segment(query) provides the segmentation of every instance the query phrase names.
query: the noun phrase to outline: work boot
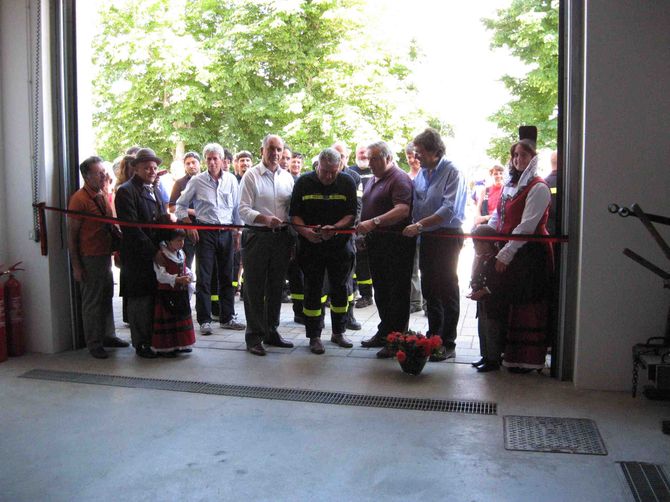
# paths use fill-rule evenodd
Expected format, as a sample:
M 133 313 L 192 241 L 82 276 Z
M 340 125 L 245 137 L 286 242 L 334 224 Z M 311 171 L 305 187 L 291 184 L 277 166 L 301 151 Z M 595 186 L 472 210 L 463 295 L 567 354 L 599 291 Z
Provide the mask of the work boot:
M 361 325 L 356 319 L 354 315 L 354 305 L 350 304 L 348 308 L 347 316 L 346 321 L 346 329 L 357 331 L 362 329 Z
M 321 341 L 320 337 L 313 337 L 315 338 L 310 338 L 309 347 L 310 347 L 310 351 L 315 354 L 322 354 L 326 351 L 325 350 Z
M 340 333 L 333 333 L 331 337 L 331 342 L 343 348 L 352 348 L 353 344 L 344 334 Z

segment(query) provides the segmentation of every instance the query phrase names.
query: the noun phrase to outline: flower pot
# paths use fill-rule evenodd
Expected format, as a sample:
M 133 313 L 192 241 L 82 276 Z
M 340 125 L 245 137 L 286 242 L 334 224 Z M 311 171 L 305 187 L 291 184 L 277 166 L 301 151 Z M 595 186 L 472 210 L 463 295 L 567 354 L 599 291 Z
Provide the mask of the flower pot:
M 415 356 L 413 357 L 407 357 L 401 362 L 399 361 L 400 366 L 404 372 L 413 375 L 419 375 L 422 371 L 427 361 L 427 356 Z

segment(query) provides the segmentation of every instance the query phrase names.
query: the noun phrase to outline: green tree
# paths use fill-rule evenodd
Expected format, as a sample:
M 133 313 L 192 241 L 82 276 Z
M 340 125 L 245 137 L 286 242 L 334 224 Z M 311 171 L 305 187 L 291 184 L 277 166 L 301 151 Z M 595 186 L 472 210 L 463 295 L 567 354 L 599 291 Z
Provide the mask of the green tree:
M 518 125 L 535 125 L 538 129 L 538 148 L 556 148 L 558 84 L 558 0 L 513 0 L 508 8 L 498 10 L 496 18 L 482 20 L 486 28 L 493 31 L 492 48 L 506 48 L 528 66 L 528 71 L 525 76 L 518 77 L 507 75 L 503 76 L 502 81 L 514 98 L 489 118 L 504 132 L 504 136 L 494 138 L 487 152 L 491 157 L 506 162 L 509 158 L 509 148 L 518 138 Z
M 410 106 L 416 91 L 411 80 L 411 66 L 416 58 L 411 46 L 403 56 L 390 54 L 367 37 L 361 23 L 352 20 L 360 19 L 361 0 L 300 0 L 293 2 L 226 0 L 129 0 L 106 5 L 101 12 L 102 30 L 95 42 L 99 73 L 95 82 L 98 111 L 95 116 L 101 154 L 111 159 L 128 145 L 137 143 L 151 146 L 168 160 L 173 157 L 177 143 L 196 150 L 213 139 L 232 149 L 249 149 L 256 154 L 262 137 L 269 132 L 280 133 L 292 148 L 310 155 L 337 139 L 350 142 L 381 137 L 401 145 L 422 125 L 423 115 Z

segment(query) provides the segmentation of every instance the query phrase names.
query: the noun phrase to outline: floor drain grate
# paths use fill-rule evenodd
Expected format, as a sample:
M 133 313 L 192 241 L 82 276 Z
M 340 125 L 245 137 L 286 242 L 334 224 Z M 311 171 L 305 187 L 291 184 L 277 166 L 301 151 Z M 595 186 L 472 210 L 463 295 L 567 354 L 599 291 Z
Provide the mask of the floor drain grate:
M 620 462 L 621 468 L 634 498 L 636 502 L 666 501 L 670 501 L 670 483 L 661 466 L 656 464 L 636 462 Z
M 149 389 L 263 399 L 305 402 L 311 403 L 398 409 L 407 410 L 445 412 L 486 415 L 497 415 L 497 405 L 493 402 L 462 400 L 443 400 L 356 394 L 299 389 L 218 384 L 202 382 L 159 379 L 49 370 L 33 369 L 19 376 L 23 378 L 122 387 Z
M 505 448 L 509 450 L 543 452 L 600 455 L 607 455 L 607 451 L 595 422 L 589 419 L 522 416 L 504 416 Z

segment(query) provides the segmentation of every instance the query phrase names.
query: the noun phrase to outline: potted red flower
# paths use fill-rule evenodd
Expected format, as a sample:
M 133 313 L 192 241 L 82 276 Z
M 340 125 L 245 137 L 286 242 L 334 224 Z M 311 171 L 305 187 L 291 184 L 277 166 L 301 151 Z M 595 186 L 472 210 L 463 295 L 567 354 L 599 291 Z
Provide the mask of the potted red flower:
M 395 355 L 403 371 L 410 374 L 415 375 L 420 374 L 428 358 L 432 354 L 437 353 L 442 345 L 441 339 L 438 335 L 427 337 L 420 333 L 409 331 L 406 333 L 393 332 L 388 334 L 386 338 L 389 351 Z

